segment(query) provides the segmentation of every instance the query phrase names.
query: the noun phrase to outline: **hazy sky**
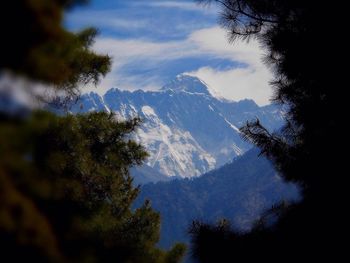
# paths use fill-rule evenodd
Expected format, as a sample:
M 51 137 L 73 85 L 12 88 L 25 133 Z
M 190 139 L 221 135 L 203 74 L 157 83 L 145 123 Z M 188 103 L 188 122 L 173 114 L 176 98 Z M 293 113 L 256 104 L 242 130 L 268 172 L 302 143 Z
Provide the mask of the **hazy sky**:
M 207 7 L 199 6 L 192 0 L 178 0 L 174 1 L 160 0 L 91 0 L 90 5 L 76 8 L 68 13 L 65 20 L 66 26 L 73 30 L 78 30 L 88 26 L 93 26 L 99 29 L 100 33 L 93 48 L 99 52 L 107 53 L 113 57 L 113 69 L 97 88 L 87 88 L 86 91 L 94 90 L 101 94 L 113 87 L 131 90 L 139 89 L 150 90 L 156 90 L 179 74 L 186 73 L 201 78 L 214 90 L 227 99 L 240 100 L 246 98 L 254 99 L 260 105 L 268 104 L 271 93 L 271 89 L 268 84 L 271 79 L 271 75 L 261 61 L 263 53 L 256 42 L 252 41 L 248 44 L 244 42 L 229 44 L 226 37 L 226 32 L 218 26 L 219 10 L 214 6 Z

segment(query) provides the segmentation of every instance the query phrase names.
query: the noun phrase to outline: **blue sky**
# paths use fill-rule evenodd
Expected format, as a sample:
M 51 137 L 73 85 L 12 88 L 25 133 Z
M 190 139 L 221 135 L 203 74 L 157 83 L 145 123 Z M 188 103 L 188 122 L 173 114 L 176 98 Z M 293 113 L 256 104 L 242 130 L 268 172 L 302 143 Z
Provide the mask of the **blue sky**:
M 75 32 L 89 26 L 96 27 L 100 33 L 93 48 L 100 53 L 106 53 L 112 56 L 113 60 L 112 72 L 96 87 L 87 87 L 86 91 L 96 91 L 101 94 L 110 88 L 115 87 L 131 90 L 139 89 L 150 90 L 157 90 L 179 74 L 184 73 L 199 77 L 207 83 L 211 89 L 228 99 L 238 100 L 246 98 L 254 99 L 260 105 L 267 104 L 271 93 L 268 83 L 271 77 L 268 71 L 261 62 L 262 51 L 257 43 L 253 41 L 249 43 L 238 42 L 233 45 L 228 44 L 225 31 L 219 27 L 217 22 L 219 18 L 219 8 L 213 5 L 208 7 L 198 5 L 192 0 L 91 0 L 89 5 L 77 7 L 67 13 L 65 19 L 65 26 Z

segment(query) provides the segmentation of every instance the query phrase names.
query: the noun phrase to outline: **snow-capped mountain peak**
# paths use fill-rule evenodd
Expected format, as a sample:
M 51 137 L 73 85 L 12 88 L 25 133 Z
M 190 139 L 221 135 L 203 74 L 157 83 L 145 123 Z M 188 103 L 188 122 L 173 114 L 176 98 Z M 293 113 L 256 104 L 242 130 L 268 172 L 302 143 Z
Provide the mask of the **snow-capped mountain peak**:
M 162 87 L 161 91 L 171 91 L 176 93 L 179 92 L 184 92 L 189 94 L 193 94 L 200 95 L 200 94 L 210 96 L 211 94 L 207 85 L 202 81 L 196 77 L 194 77 L 187 75 L 181 74 L 176 77 L 176 79 L 172 81 L 168 84 L 163 87 Z
M 92 93 L 83 95 L 77 103 L 72 105 L 71 109 L 72 113 L 96 111 L 113 111 L 121 120 L 138 116 L 145 119 L 134 138 L 144 145 L 150 154 L 147 165 L 167 176 L 189 177 L 198 176 L 212 169 L 219 167 L 252 147 L 241 139 L 239 128 L 244 125 L 246 121 L 257 117 L 270 129 L 278 128 L 282 123 L 282 116 L 275 106 L 260 107 L 250 100 L 238 102 L 218 99 L 213 95 L 207 85 L 198 78 L 182 74 L 158 91 L 124 91 L 115 88 L 110 90 L 103 96 Z

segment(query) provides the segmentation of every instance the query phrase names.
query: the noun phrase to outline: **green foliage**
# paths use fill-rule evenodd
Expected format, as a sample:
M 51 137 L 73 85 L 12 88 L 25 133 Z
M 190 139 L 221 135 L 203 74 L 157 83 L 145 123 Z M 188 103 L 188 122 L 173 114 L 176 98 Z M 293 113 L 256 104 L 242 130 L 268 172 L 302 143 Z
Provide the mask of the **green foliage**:
M 168 253 L 154 247 L 159 238 L 160 217 L 147 202 L 133 212 L 130 207 L 140 189 L 132 187 L 132 179 L 129 174 L 130 167 L 141 163 L 148 156 L 143 147 L 130 139 L 130 135 L 139 123 L 139 119 L 117 122 L 113 114 L 95 113 L 84 115 L 58 117 L 45 112 L 35 112 L 27 119 L 7 119 L 4 115 L 0 126 L 0 198 L 0 241 L 3 253 L 14 261 L 28 259 L 43 262 L 178 262 L 184 251 L 177 246 Z
M 320 183 L 326 186 L 327 176 L 319 176 L 330 167 L 325 167 L 318 172 L 314 172 L 315 168 L 319 168 L 321 164 L 327 165 L 324 152 L 335 152 L 337 145 L 332 142 L 337 135 L 336 127 L 341 124 L 339 116 L 339 90 L 335 84 L 339 79 L 338 74 L 331 74 L 324 64 L 333 65 L 337 63 L 336 58 L 331 52 L 320 52 L 320 50 L 328 50 L 335 43 L 334 39 L 325 37 L 325 32 L 333 32 L 340 29 L 337 21 L 338 3 L 333 5 L 320 4 L 316 1 L 285 0 L 198 0 L 202 2 L 216 2 L 222 9 L 221 23 L 227 29 L 231 40 L 256 38 L 266 51 L 265 62 L 274 73 L 274 78 L 271 83 L 274 89 L 274 102 L 287 105 L 285 117 L 287 123 L 279 133 L 269 134 L 259 120 L 247 123 L 241 130 L 244 138 L 262 149 L 262 153 L 275 162 L 276 167 L 282 174 L 286 180 L 299 183 L 304 189 L 306 195 L 319 189 Z M 322 24 L 325 18 L 332 22 Z
M 155 210 L 160 212 L 162 218 L 161 225 L 161 238 L 159 243 L 162 248 L 169 248 L 175 241 L 180 242 L 189 243 L 189 237 L 186 233 L 189 226 L 193 220 L 202 220 L 205 222 L 215 222 L 224 217 L 230 220 L 237 229 L 244 230 L 250 229 L 255 221 L 266 208 L 282 200 L 287 200 L 291 203 L 298 198 L 298 192 L 296 187 L 290 184 L 284 183 L 282 179 L 276 176 L 276 172 L 270 162 L 264 158 L 258 158 L 259 149 L 252 149 L 231 163 L 194 179 L 184 179 L 143 185 L 140 193 L 135 202 L 136 205 L 140 205 L 147 199 L 151 200 L 152 206 Z
M 141 120 L 137 119 L 121 122 L 115 121 L 115 116 L 104 113 L 95 113 L 84 115 L 59 117 L 45 112 L 35 112 L 26 117 L 0 116 L 0 236 L 1 258 L 13 262 L 33 261 L 40 262 L 178 262 L 184 253 L 184 248 L 177 246 L 168 253 L 154 247 L 158 241 L 160 218 L 158 213 L 154 212 L 148 203 L 133 211 L 130 207 L 140 190 L 132 186 L 132 179 L 129 174 L 129 168 L 141 164 L 147 155 L 143 147 L 129 138 Z M 95 54 L 90 48 L 98 31 L 91 28 L 75 33 L 65 30 L 62 25 L 63 11 L 75 5 L 83 3 L 88 0 L 14 0 L 5 2 L 2 7 L 12 21 L 7 21 L 5 16 L 0 16 L 3 27 L 4 45 L 1 50 L 0 71 L 6 70 L 29 79 L 47 84 L 68 96 L 79 94 L 79 86 L 90 83 L 97 84 L 100 78 L 110 70 L 111 60 L 109 56 Z
M 111 60 L 109 56 L 96 54 L 89 49 L 97 32 L 95 29 L 86 29 L 81 32 L 75 34 L 64 29 L 62 25 L 63 11 L 67 8 L 75 4 L 87 2 L 83 0 L 14 0 L 6 2 L 3 10 L 6 10 L 7 16 L 18 21 L 12 22 L 6 21 L 6 16 L 2 16 L 1 23 L 5 25 L 3 35 L 5 40 L 1 53 L 0 69 L 5 69 L 25 76 L 33 80 L 43 82 L 51 85 L 53 84 L 56 89 L 65 91 L 70 95 L 78 93 L 77 87 L 82 84 L 83 85 L 89 82 L 97 83 L 101 76 L 105 76 L 108 72 L 111 64 Z
M 296 182 L 301 186 L 303 199 L 299 204 L 287 207 L 281 206 L 271 210 L 268 217 L 275 218 L 276 225 L 267 224 L 265 219 L 258 223 L 251 233 L 241 233 L 232 229 L 221 231 L 219 227 L 204 225 L 193 228 L 192 235 L 193 246 L 192 250 L 200 262 L 231 262 L 241 260 L 245 262 L 264 261 L 272 262 L 289 261 L 338 261 L 347 256 L 347 249 L 342 241 L 345 229 L 349 228 L 342 215 L 347 204 L 344 187 L 347 183 L 344 173 L 346 161 L 342 160 L 344 145 L 337 139 L 345 125 L 343 86 L 345 74 L 334 71 L 329 68 L 342 63 L 333 50 L 341 50 L 342 41 L 338 41 L 332 36 L 343 35 L 346 29 L 347 9 L 343 1 L 335 1 L 329 3 L 311 0 L 199 0 L 203 2 L 216 2 L 222 7 L 222 24 L 228 30 L 231 41 L 239 38 L 248 40 L 255 37 L 266 50 L 265 62 L 274 72 L 273 88 L 275 101 L 286 106 L 286 125 L 277 133 L 269 133 L 259 121 L 250 122 L 241 129 L 244 138 L 261 148 L 263 154 L 273 161 L 274 165 L 287 181 Z
M 116 121 L 115 116 L 104 113 L 95 113 L 84 115 L 59 117 L 45 112 L 36 112 L 24 118 L 15 118 L 1 114 L 0 130 L 0 244 L 3 258 L 15 263 L 30 260 L 40 262 L 178 262 L 184 253 L 178 246 L 168 252 L 157 249 L 154 245 L 158 242 L 160 218 L 158 213 L 154 212 L 147 202 L 133 212 L 130 207 L 140 190 L 132 186 L 132 179 L 129 174 L 129 168 L 141 164 L 147 155 L 143 147 L 130 139 L 131 134 L 141 120 L 135 119 L 123 122 Z M 2 49 L 0 70 L 8 70 L 18 75 L 22 75 L 32 80 L 45 83 L 69 96 L 78 94 L 80 85 L 91 83 L 97 84 L 101 76 L 105 76 L 110 69 L 111 61 L 109 56 L 95 54 L 90 48 L 97 33 L 95 29 L 90 28 L 77 33 L 70 33 L 62 27 L 63 10 L 87 0 L 15 0 L 4 3 L 3 8 L 10 17 L 18 21 L 9 24 L 5 16 L 1 16 L 1 23 L 5 25 L 3 35 L 6 40 Z

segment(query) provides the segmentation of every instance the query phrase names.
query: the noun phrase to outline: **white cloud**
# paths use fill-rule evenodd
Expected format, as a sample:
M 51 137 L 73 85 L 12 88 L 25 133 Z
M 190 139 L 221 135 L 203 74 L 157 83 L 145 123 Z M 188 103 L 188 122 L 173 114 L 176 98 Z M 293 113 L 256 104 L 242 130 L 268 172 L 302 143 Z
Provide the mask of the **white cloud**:
M 227 32 L 219 27 L 212 27 L 193 32 L 189 37 L 189 41 L 193 42 L 199 47 L 202 52 L 215 54 L 220 57 L 224 57 L 236 61 L 256 65 L 261 64 L 260 59 L 261 61 L 262 51 L 257 42 L 253 40 L 248 43 L 243 41 L 238 41 L 232 44 L 228 43 L 227 36 Z
M 188 41 L 178 41 L 158 42 L 154 42 L 142 39 L 124 40 L 108 38 L 99 38 L 94 45 L 94 49 L 99 52 L 103 52 L 112 55 L 115 59 L 115 65 L 118 65 L 126 60 L 130 61 L 136 59 L 146 58 L 158 60 L 168 60 L 175 59 L 192 55 L 201 53 L 195 50 L 195 44 Z
M 135 29 L 141 29 L 149 27 L 149 21 L 146 19 L 132 19 L 118 18 L 118 10 L 106 10 L 94 11 L 88 10 L 90 11 L 80 11 L 76 13 L 69 14 L 66 18 L 70 23 L 80 27 L 85 27 L 88 25 L 92 25 L 96 26 L 100 28 L 106 27 L 106 28 L 118 30 L 119 29 L 128 29 L 126 30 Z
M 209 13 L 217 13 L 217 9 L 213 6 L 209 9 L 208 6 L 198 4 L 193 1 L 188 1 L 190 2 L 184 1 L 166 1 L 160 0 L 162 1 L 152 1 L 148 3 L 145 4 L 152 7 L 172 8 L 176 8 L 184 10 L 193 11 L 199 11 Z
M 125 40 L 106 38 L 102 38 L 98 39 L 94 47 L 96 51 L 109 54 L 113 57 L 113 65 L 112 72 L 104 79 L 99 87 L 99 93 L 103 93 L 108 89 L 115 86 L 125 89 L 159 89 L 162 83 L 159 83 L 157 76 L 147 76 L 147 80 L 142 80 L 142 82 L 134 76 L 129 76 L 121 73 L 121 69 L 128 64 L 135 62 L 140 62 L 140 67 L 143 67 L 144 63 L 158 65 L 165 61 L 169 61 L 189 57 L 200 57 L 213 56 L 219 58 L 228 59 L 238 64 L 237 67 L 221 70 L 205 66 L 194 71 L 186 73 L 200 78 L 210 85 L 212 89 L 221 94 L 226 98 L 234 100 L 240 100 L 246 98 L 251 98 L 261 105 L 268 104 L 271 93 L 271 87 L 267 84 L 271 78 L 271 74 L 261 61 L 263 53 L 261 49 L 256 41 L 247 42 L 237 42 L 232 45 L 227 42 L 225 31 L 218 27 L 214 27 L 193 32 L 187 39 L 180 41 L 156 42 L 141 39 Z
M 251 67 L 243 68 L 237 68 L 223 71 L 219 71 L 209 67 L 202 67 L 196 71 L 186 73 L 197 77 L 203 80 L 213 89 L 225 98 L 237 101 L 247 98 L 253 99 L 257 104 L 262 105 L 269 104 L 269 100 L 271 96 L 271 88 L 268 84 L 270 77 L 267 71 L 261 70 L 257 70 Z
M 238 41 L 230 45 L 225 37 L 225 31 L 217 27 L 215 27 L 194 32 L 190 37 L 191 41 L 195 42 L 203 53 L 208 53 L 215 54 L 220 57 L 228 58 L 236 62 L 245 64 L 245 67 L 240 67 L 223 70 L 219 70 L 209 67 L 204 67 L 192 72 L 188 72 L 189 75 L 196 76 L 203 80 L 224 97 L 233 100 L 239 100 L 247 98 L 251 98 L 261 105 L 268 105 L 272 94 L 272 90 L 269 84 L 272 76 L 268 69 L 262 62 L 263 52 L 258 43 L 253 40 L 249 42 Z
M 177 8 L 189 10 L 196 10 L 200 7 L 198 5 L 192 2 L 188 2 L 172 1 L 154 1 L 147 4 L 150 6 L 156 7 L 173 8 Z
M 128 75 L 127 76 L 120 73 L 121 69 L 128 64 L 138 62 L 147 63 L 148 66 L 152 64 L 155 65 L 165 61 L 169 61 L 191 56 L 201 55 L 201 53 L 196 49 L 194 44 L 188 41 L 174 41 L 159 43 L 161 42 L 153 42 L 146 40 L 124 40 L 108 38 L 98 38 L 93 48 L 98 52 L 110 55 L 113 59 L 112 71 L 102 81 L 98 86 L 98 93 L 102 94 L 112 87 L 117 87 L 132 90 L 138 89 L 155 90 L 161 88 L 162 83 L 159 83 L 158 76 L 147 76 L 147 79 L 142 79 L 142 83 L 137 77 Z M 96 91 L 95 87 L 88 87 L 83 91 Z M 138 66 L 143 67 L 144 63 Z

